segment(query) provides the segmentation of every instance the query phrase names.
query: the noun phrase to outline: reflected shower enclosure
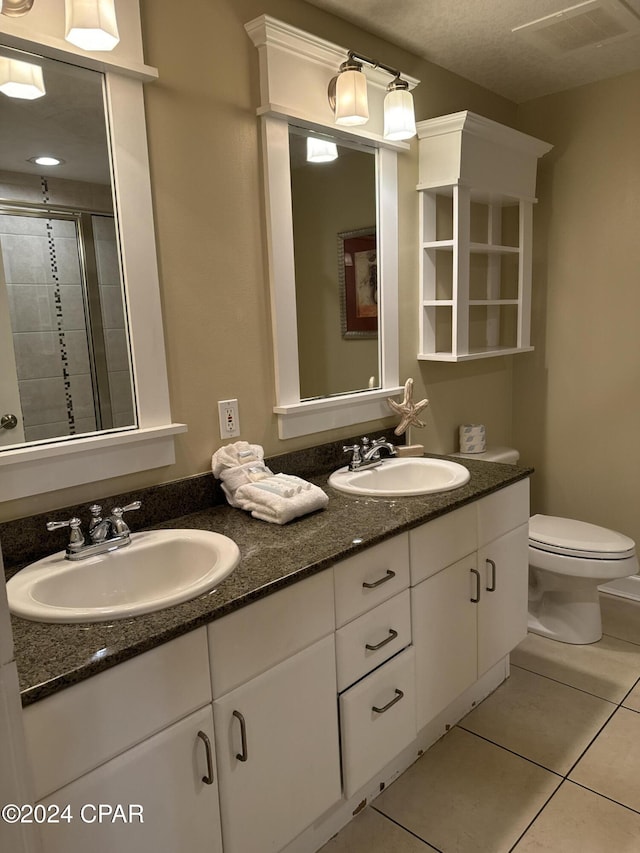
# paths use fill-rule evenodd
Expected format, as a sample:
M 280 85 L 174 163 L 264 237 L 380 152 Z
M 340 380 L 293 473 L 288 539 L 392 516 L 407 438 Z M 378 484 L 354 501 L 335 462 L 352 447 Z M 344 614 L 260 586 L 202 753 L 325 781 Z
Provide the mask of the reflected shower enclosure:
M 135 425 L 126 317 L 121 280 L 114 216 L 86 211 L 68 211 L 0 204 L 0 288 L 7 309 L 0 334 L 12 337 L 18 400 L 22 411 L 16 413 L 24 429 L 24 440 L 29 442 Z

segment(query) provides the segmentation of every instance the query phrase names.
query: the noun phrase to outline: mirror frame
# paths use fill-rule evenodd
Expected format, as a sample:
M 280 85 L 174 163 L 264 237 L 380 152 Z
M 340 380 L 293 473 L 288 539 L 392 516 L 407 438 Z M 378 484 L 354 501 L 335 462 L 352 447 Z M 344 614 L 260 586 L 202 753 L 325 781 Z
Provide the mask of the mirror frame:
M 12 35 L 13 20 L 0 21 L 0 43 L 102 72 L 105 76 L 106 108 L 111 147 L 113 192 L 128 318 L 138 426 L 39 442 L 0 452 L 0 501 L 10 500 L 172 464 L 175 460 L 174 435 L 186 431 L 186 426 L 171 421 L 154 227 L 142 82 L 157 78 L 157 70 L 137 62 L 110 60 L 106 62 L 67 48 L 66 43 L 43 34 L 30 34 L 28 39 Z
M 276 403 L 273 410 L 278 416 L 279 437 L 283 439 L 390 416 L 385 399 L 399 392 L 398 295 L 397 153 L 378 146 L 376 153 L 376 192 L 379 286 L 378 291 L 380 388 L 302 400 L 300 394 L 295 274 L 289 148 L 289 121 L 278 117 L 262 116 L 264 169 L 265 173 L 269 271 L 275 371 Z M 332 135 L 337 139 L 354 137 L 346 133 L 336 133 L 332 128 Z
M 403 392 L 399 382 L 398 298 L 398 195 L 397 154 L 411 149 L 407 142 L 390 142 L 383 138 L 383 103 L 389 76 L 375 67 L 362 69 L 367 77 L 370 121 L 366 124 L 346 130 L 336 127 L 327 96 L 328 85 L 347 56 L 348 50 L 263 14 L 246 24 L 245 29 L 258 50 L 260 65 L 261 106 L 257 110 L 261 123 L 265 192 L 268 268 L 271 299 L 276 395 L 274 410 L 277 416 L 279 436 L 284 439 L 389 417 L 387 398 Z M 379 329 L 380 363 L 380 388 L 310 400 L 300 400 L 289 150 L 289 124 L 335 137 L 362 142 L 377 149 L 377 209 L 380 324 Z M 403 75 L 412 89 L 419 83 L 417 79 Z

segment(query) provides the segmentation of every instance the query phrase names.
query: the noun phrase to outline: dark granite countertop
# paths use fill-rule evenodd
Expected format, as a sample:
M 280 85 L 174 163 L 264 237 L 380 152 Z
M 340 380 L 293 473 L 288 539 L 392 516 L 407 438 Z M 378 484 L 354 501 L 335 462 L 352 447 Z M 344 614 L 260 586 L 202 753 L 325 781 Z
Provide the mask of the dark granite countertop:
M 214 590 L 195 599 L 157 612 L 127 619 L 89 624 L 45 624 L 12 617 L 16 657 L 23 705 L 27 705 L 268 595 L 375 544 L 529 476 L 532 469 L 503 464 L 456 458 L 471 471 L 469 484 L 452 491 L 430 496 L 405 497 L 400 499 L 357 497 L 340 493 L 327 486 L 327 474 L 306 478 L 327 490 L 330 500 L 326 509 L 281 526 L 253 519 L 248 513 L 223 505 L 217 505 L 153 525 L 157 528 L 194 528 L 217 531 L 233 539 L 240 547 L 241 559 L 236 570 Z

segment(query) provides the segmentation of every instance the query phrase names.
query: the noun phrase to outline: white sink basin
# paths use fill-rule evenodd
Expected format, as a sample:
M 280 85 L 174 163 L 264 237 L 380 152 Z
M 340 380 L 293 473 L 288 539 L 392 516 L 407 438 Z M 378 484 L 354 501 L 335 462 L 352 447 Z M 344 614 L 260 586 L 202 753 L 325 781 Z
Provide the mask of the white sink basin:
M 228 537 L 209 531 L 181 529 L 132 533 L 130 544 L 120 549 L 74 562 L 64 559 L 64 552 L 59 552 L 32 564 L 19 572 L 6 583 L 10 612 L 27 619 L 44 622 L 99 622 L 152 612 L 186 601 L 214 588 L 237 567 L 240 557 L 238 546 Z
M 339 469 L 329 476 L 329 485 L 338 490 L 350 494 L 391 497 L 430 494 L 452 490 L 466 484 L 470 478 L 470 473 L 467 468 L 457 463 L 446 460 L 418 457 L 416 458 L 385 459 L 379 467 L 350 471 L 347 467 Z

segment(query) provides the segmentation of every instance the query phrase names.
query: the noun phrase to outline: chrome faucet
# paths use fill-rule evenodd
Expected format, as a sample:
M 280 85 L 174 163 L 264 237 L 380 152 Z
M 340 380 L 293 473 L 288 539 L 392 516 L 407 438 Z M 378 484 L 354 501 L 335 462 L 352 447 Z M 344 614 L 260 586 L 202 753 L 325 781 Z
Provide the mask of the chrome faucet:
M 130 529 L 122 517 L 125 512 L 140 509 L 141 501 L 135 501 L 123 507 L 114 507 L 109 517 L 105 518 L 101 517 L 102 507 L 96 504 L 90 506 L 91 519 L 88 530 L 89 542 L 87 543 L 81 529 L 81 519 L 74 517 L 68 520 L 47 522 L 47 530 L 51 531 L 65 527 L 70 527 L 70 538 L 66 551 L 65 558 L 74 561 L 80 560 L 123 547 L 130 544 Z
M 343 446 L 343 452 L 348 452 L 352 453 L 352 458 L 349 464 L 349 470 L 354 471 L 364 468 L 376 467 L 382 464 L 383 460 L 380 455 L 381 450 L 386 450 L 389 456 L 396 456 L 397 452 L 393 444 L 389 442 L 383 437 L 376 439 L 371 442 L 367 437 L 363 437 L 361 441 L 361 445 L 356 444 L 349 446 Z

